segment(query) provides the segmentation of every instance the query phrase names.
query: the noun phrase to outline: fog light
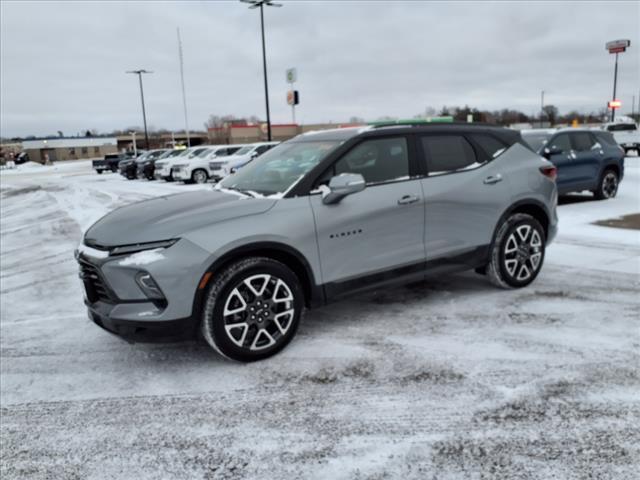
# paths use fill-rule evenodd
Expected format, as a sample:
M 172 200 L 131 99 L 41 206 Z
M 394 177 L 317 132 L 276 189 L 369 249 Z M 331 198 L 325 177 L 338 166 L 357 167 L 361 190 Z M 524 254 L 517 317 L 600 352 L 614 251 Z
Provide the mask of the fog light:
M 141 272 L 136 275 L 136 281 L 142 290 L 148 298 L 153 299 L 163 299 L 165 298 L 162 292 L 150 274 L 146 272 Z

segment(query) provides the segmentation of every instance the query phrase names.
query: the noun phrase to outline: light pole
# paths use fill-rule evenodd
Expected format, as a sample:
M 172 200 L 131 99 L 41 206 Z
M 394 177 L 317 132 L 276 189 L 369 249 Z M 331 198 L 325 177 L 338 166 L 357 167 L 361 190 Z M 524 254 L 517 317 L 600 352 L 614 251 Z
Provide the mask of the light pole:
M 149 141 L 147 127 L 145 107 L 144 98 L 142 76 L 144 74 L 150 74 L 154 72 L 141 69 L 137 70 L 130 71 L 124 72 L 130 74 L 137 74 L 139 78 L 139 82 L 142 108 L 143 118 L 145 137 L 146 149 L 149 150 Z
M 274 3 L 270 0 L 240 0 L 241 2 L 250 4 L 249 8 L 251 9 L 260 8 L 261 29 L 262 39 L 263 67 L 264 79 L 265 97 L 266 105 L 267 127 L 268 141 L 272 141 L 269 104 L 268 85 L 267 75 L 266 56 L 265 38 L 264 29 L 264 22 L 263 7 L 265 6 L 281 7 L 283 4 Z
M 540 128 L 542 128 L 543 124 L 544 106 L 544 90 L 541 90 L 541 101 L 540 120 Z

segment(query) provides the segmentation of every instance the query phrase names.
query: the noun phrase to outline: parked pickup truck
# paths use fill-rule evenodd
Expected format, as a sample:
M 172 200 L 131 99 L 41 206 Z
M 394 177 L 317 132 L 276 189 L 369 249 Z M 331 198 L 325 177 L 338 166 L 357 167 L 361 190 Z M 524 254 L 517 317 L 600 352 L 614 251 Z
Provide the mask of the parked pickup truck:
M 105 155 L 104 159 L 98 160 L 93 160 L 92 165 L 93 169 L 99 174 L 101 174 L 105 171 L 117 172 L 120 161 L 129 159 L 133 157 L 133 152 L 123 153 L 109 154 Z
M 636 154 L 640 155 L 640 133 L 636 123 L 629 122 L 621 123 L 608 123 L 603 126 L 603 129 L 612 133 L 616 141 L 624 150 L 626 155 L 630 150 L 635 150 Z

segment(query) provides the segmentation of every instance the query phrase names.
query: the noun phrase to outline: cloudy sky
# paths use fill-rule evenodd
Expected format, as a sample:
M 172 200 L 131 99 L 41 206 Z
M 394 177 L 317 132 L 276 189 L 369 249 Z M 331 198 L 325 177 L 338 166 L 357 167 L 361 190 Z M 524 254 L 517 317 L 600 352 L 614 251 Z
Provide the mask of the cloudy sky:
M 489 109 L 514 108 L 529 114 L 539 110 L 540 90 L 546 90 L 546 100 L 565 112 L 572 109 L 587 111 L 599 109 L 611 98 L 614 56 L 604 50 L 605 41 L 628 37 L 633 47 L 620 58 L 618 96 L 630 110 L 632 94 L 638 98 L 640 87 L 640 2 L 491 2 L 285 1 L 283 8 L 268 8 L 265 13 L 272 122 L 291 122 L 291 112 L 285 101 L 286 89 L 285 68 L 297 67 L 301 100 L 296 119 L 303 122 L 347 121 L 352 115 L 371 120 L 387 115 L 407 118 L 424 111 L 427 106 L 468 105 Z M 148 121 L 155 128 L 183 129 L 176 27 L 181 27 L 190 127 L 200 129 L 209 115 L 264 116 L 259 14 L 237 1 L 19 2 L 1 1 L 1 136 L 52 134 L 61 129 L 66 135 L 93 128 L 103 132 L 142 124 L 137 79 L 124 71 L 142 67 L 155 72 L 144 78 Z

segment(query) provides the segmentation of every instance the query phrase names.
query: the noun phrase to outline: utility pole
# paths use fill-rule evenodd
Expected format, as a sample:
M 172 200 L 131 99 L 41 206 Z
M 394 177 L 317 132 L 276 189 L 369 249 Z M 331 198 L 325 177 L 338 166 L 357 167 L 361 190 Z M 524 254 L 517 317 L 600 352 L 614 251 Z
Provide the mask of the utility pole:
M 145 138 L 146 149 L 149 150 L 149 142 L 147 126 L 145 106 L 143 89 L 142 74 L 150 74 L 154 72 L 141 69 L 137 70 L 130 71 L 124 72 L 130 74 L 137 74 L 139 78 L 139 82 L 142 108 Z
M 240 0 L 241 2 L 250 4 L 249 8 L 251 9 L 260 8 L 261 29 L 262 43 L 263 66 L 265 97 L 267 122 L 267 129 L 268 141 L 272 140 L 270 115 L 268 87 L 265 40 L 263 7 L 265 6 L 281 7 L 282 4 L 273 3 L 272 0 Z
M 180 30 L 181 29 L 177 28 L 177 32 L 179 52 L 180 73 L 181 77 L 182 94 L 184 115 L 185 126 L 185 130 L 187 142 L 187 147 L 190 147 L 190 135 L 188 123 L 187 106 L 186 98 L 184 77 L 183 62 L 183 54 L 181 38 L 180 34 Z

